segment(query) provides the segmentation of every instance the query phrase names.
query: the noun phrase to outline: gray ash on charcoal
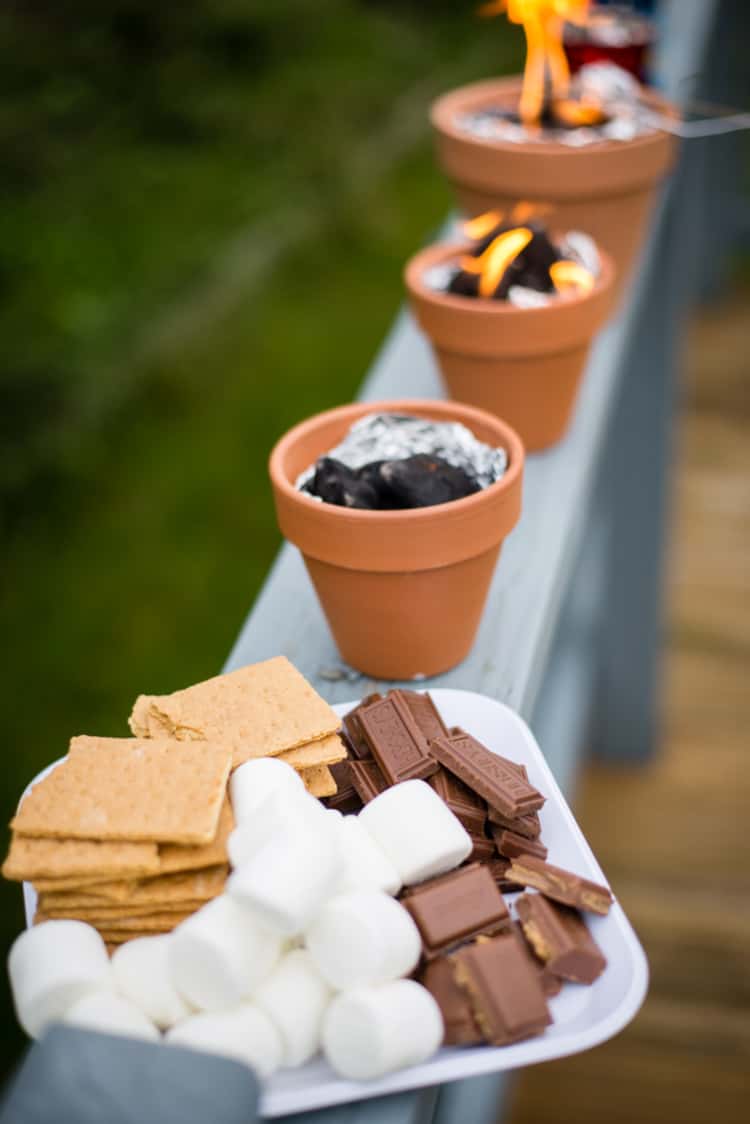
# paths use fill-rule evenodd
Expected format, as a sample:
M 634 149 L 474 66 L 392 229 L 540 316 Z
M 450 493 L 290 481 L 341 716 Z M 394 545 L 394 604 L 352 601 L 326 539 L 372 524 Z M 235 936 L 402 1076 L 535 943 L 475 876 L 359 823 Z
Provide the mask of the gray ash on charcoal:
M 521 225 L 532 232 L 532 238 L 524 249 L 508 266 L 490 299 L 507 300 L 511 286 L 518 286 L 538 292 L 550 293 L 555 290 L 549 271 L 551 265 L 560 260 L 562 256 L 549 237 L 544 226 L 534 221 L 522 223 L 503 221 L 469 249 L 466 256 L 478 258 L 498 236 Z M 449 282 L 448 291 L 454 294 L 474 297 L 479 295 L 479 275 L 460 268 Z
M 295 486 L 321 501 L 344 507 L 374 510 L 400 510 L 431 506 L 457 500 L 475 493 L 501 478 L 507 466 L 507 456 L 504 449 L 496 449 L 479 442 L 464 425 L 393 414 L 372 414 L 355 423 L 343 441 L 301 475 Z

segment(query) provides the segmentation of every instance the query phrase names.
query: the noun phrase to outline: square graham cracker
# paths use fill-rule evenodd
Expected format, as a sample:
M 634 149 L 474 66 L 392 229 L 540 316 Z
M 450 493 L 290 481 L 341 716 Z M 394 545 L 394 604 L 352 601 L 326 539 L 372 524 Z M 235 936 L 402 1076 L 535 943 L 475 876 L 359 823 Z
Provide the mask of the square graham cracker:
M 202 844 L 210 843 L 215 838 L 231 762 L 230 748 L 208 741 L 189 743 L 167 740 L 74 737 L 68 757 L 31 789 L 11 824 L 14 830 L 34 836 Z
M 97 839 L 52 839 L 29 836 L 13 832 L 8 855 L 2 868 L 3 877 L 16 881 L 28 881 L 60 879 L 69 881 L 114 877 L 135 877 L 158 873 L 160 866 L 157 845 L 152 842 L 101 841 Z
M 301 770 L 299 774 L 305 785 L 307 792 L 316 797 L 321 798 L 333 795 L 338 791 L 335 779 L 328 766 L 322 765 L 305 770 Z
M 40 898 L 40 906 L 46 912 L 56 908 L 77 908 L 130 910 L 134 907 L 143 905 L 166 906 L 175 901 L 208 901 L 222 892 L 228 875 L 228 864 L 199 871 L 166 875 L 131 883 L 126 882 L 108 884 L 114 888 L 111 895 L 86 893 L 85 886 L 79 891 L 59 892 L 45 892 Z
M 165 696 L 138 696 L 129 719 L 132 732 L 141 737 L 172 737 L 184 740 L 212 739 L 230 744 L 233 752 L 233 768 L 251 758 L 278 755 L 284 751 L 326 737 L 339 729 L 341 720 L 301 674 L 285 657 L 276 657 L 208 680 Z
M 284 751 L 278 755 L 279 759 L 300 771 L 322 765 L 330 766 L 344 760 L 347 755 L 347 750 L 338 734 L 334 734 L 315 741 Z

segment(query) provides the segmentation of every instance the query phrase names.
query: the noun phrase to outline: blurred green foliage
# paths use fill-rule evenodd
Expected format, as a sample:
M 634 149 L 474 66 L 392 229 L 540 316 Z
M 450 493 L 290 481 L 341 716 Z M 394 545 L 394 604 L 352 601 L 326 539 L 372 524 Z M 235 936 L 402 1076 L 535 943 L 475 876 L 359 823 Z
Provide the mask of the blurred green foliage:
M 26 780 L 62 752 L 73 733 L 125 734 L 129 707 L 137 692 L 170 690 L 217 672 L 280 542 L 266 480 L 266 458 L 274 438 L 300 417 L 353 396 L 400 301 L 402 264 L 450 207 L 449 193 L 432 161 L 426 113 L 431 97 L 445 87 L 520 66 L 522 43 L 502 22 L 476 25 L 472 2 L 399 0 L 191 0 L 159 7 L 141 0 L 15 0 L 0 11 L 0 136 L 4 169 L 0 215 L 0 312 L 4 359 L 0 369 L 0 501 L 3 579 L 0 595 L 6 752 L 0 796 L 6 821 Z M 0 1038 L 7 1067 L 21 1047 L 2 972 L 0 976 Z M 18 890 L 4 884 L 0 940 L 6 948 L 22 923 Z

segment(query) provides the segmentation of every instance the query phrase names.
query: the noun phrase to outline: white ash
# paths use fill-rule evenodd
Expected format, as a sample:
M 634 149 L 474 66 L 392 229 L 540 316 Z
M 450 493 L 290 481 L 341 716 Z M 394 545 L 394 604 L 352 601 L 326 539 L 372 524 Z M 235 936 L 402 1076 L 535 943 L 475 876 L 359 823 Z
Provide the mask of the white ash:
M 608 120 L 599 125 L 568 128 L 549 126 L 528 126 L 507 118 L 505 108 L 490 105 L 471 113 L 457 114 L 453 122 L 458 129 L 484 141 L 510 143 L 557 143 L 570 147 L 582 147 L 607 141 L 628 141 L 655 131 L 653 110 L 640 100 L 640 84 L 626 71 L 611 62 L 594 62 L 582 66 L 571 83 L 571 97 L 600 101 L 608 115 Z
M 552 292 L 543 292 L 518 285 L 514 285 L 509 287 L 507 298 L 508 303 L 520 308 L 536 308 L 543 307 L 549 304 L 556 294 Z
M 588 235 L 580 231 L 568 231 L 558 245 L 558 250 L 564 259 L 573 261 L 585 268 L 597 279 L 601 273 L 601 259 L 595 241 Z
M 433 266 L 426 270 L 422 276 L 422 280 L 426 287 L 436 292 L 442 292 L 447 291 L 451 283 L 455 277 L 460 271 L 460 266 L 456 263 L 442 263 Z
M 343 441 L 324 455 L 339 461 L 351 469 L 358 469 L 369 463 L 385 460 L 402 460 L 418 454 L 424 454 L 439 457 L 455 467 L 461 468 L 484 489 L 504 476 L 508 462 L 506 451 L 480 442 L 467 427 L 457 422 L 438 422 L 413 416 L 387 413 L 372 413 L 354 423 Z M 300 490 L 313 477 L 316 465 L 312 465 L 297 478 L 295 486 Z

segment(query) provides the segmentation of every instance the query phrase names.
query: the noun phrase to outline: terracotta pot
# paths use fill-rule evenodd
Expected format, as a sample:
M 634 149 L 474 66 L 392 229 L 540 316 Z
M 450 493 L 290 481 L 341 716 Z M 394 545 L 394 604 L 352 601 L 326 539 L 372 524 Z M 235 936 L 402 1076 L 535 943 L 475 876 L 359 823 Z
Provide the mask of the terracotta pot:
M 459 663 L 471 649 L 502 542 L 520 517 L 524 451 L 519 437 L 507 424 L 482 411 L 458 403 L 417 400 L 400 400 L 344 406 L 312 417 L 285 433 L 271 453 L 269 467 L 279 525 L 286 538 L 300 549 L 343 660 L 374 678 L 401 679 L 436 675 Z M 293 487 L 297 476 L 342 439 L 355 420 L 375 411 L 404 413 L 444 421 L 462 421 L 481 441 L 507 450 L 509 462 L 504 478 L 472 496 L 432 507 L 397 511 L 353 510 L 321 502 Z
M 676 138 L 666 132 L 653 132 L 629 141 L 606 141 L 579 148 L 553 143 L 516 143 L 479 140 L 456 128 L 455 116 L 491 105 L 517 108 L 521 87 L 521 77 L 479 82 L 454 90 L 434 101 L 430 118 L 436 131 L 438 163 L 453 186 L 462 210 L 472 216 L 496 208 L 508 211 L 519 199 L 554 205 L 554 225 L 561 230 L 583 229 L 612 255 L 622 284 L 640 247 L 658 184 L 670 169 L 676 154 Z M 677 111 L 652 91 L 645 91 L 643 99 L 661 112 L 675 115 Z
M 440 369 L 452 397 L 503 417 L 517 430 L 528 452 L 541 450 L 557 442 L 567 429 L 592 337 L 607 319 L 613 303 L 615 271 L 610 257 L 600 250 L 602 272 L 593 290 L 584 296 L 557 300 L 542 308 L 519 308 L 505 301 L 468 297 L 432 290 L 423 283 L 426 269 L 458 257 L 466 247 L 434 245 L 415 255 L 406 266 L 405 281 L 418 322 L 431 341 Z

